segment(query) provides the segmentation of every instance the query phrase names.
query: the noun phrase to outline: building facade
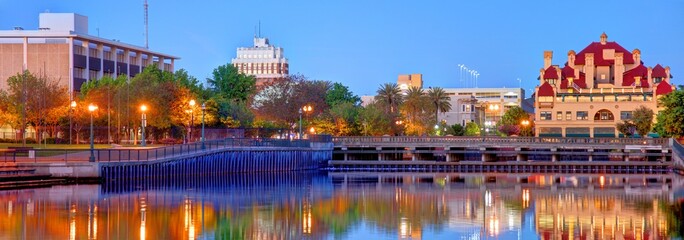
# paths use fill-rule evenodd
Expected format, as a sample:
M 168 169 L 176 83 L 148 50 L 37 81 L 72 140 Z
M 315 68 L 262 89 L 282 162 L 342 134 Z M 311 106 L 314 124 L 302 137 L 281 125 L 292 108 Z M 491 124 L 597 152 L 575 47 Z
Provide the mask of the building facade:
M 231 63 L 237 68 L 240 73 L 255 76 L 257 86 L 261 86 L 267 83 L 280 79 L 286 78 L 289 73 L 289 68 L 288 61 L 285 57 L 283 48 L 270 45 L 268 38 L 262 38 L 254 36 L 254 47 L 241 47 L 237 49 L 237 57 L 232 59 Z
M 647 67 L 641 58 L 641 51 L 637 48 L 630 52 L 615 42 L 607 41 L 608 36 L 603 32 L 599 42 L 593 42 L 578 53 L 572 50 L 567 53 L 567 62 L 562 66 L 552 65 L 553 52 L 549 51 L 544 51 L 544 65 L 539 74 L 539 84 L 535 89 L 535 123 L 537 136 L 594 137 L 615 137 L 619 135 L 615 127 L 618 122 L 630 119 L 634 110 L 640 106 L 644 106 L 658 112 L 657 98 L 674 91 L 671 81 L 670 68 L 657 64 L 652 67 Z
M 446 88 L 445 91 L 450 98 L 451 110 L 447 112 L 440 113 L 437 118 L 441 121 L 445 121 L 448 125 L 459 124 L 463 126 L 469 122 L 475 122 L 485 130 L 494 131 L 496 124 L 507 110 L 514 106 L 521 106 L 525 94 L 523 88 Z
M 422 89 L 423 85 L 423 83 L 422 74 L 401 74 L 403 75 L 399 75 L 397 80 L 397 84 L 402 92 L 404 93 L 411 87 L 417 87 Z
M 71 94 L 80 91 L 81 85 L 87 81 L 96 80 L 104 76 L 113 76 L 123 75 L 134 76 L 141 72 L 144 67 L 153 64 L 162 70 L 174 72 L 174 62 L 178 57 L 151 51 L 146 48 L 89 35 L 88 30 L 88 17 L 72 13 L 40 13 L 39 18 L 39 30 L 25 30 L 19 26 L 12 30 L 0 31 L 0 80 L 0 87 L 6 90 L 8 78 L 27 70 L 35 74 L 43 74 L 67 87 Z

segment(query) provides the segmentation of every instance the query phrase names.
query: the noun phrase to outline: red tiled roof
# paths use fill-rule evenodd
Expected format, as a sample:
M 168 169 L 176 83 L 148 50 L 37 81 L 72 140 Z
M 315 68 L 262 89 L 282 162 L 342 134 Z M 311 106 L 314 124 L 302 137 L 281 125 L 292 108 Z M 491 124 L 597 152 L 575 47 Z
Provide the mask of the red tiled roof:
M 614 49 L 616 53 L 621 52 L 623 53 L 623 64 L 633 64 L 634 60 L 632 54 L 624 48 L 615 42 L 608 42 L 604 45 L 599 42 L 593 42 L 586 47 L 576 55 L 575 62 L 576 65 L 585 65 L 585 53 L 594 53 L 594 65 L 601 66 L 608 66 L 614 64 L 614 60 L 603 59 L 603 49 Z
M 666 81 L 662 81 L 657 85 L 656 90 L 656 95 L 663 95 L 672 92 L 672 88 L 670 84 L 669 85 Z
M 564 79 L 568 77 L 573 77 L 574 79 L 574 69 L 566 64 L 562 69 L 562 78 Z
M 652 70 L 652 77 L 655 78 L 667 78 L 667 75 L 664 68 L 659 64 L 657 64 Z
M 649 87 L 648 80 L 648 69 L 641 63 L 640 65 L 623 73 L 623 81 L 622 86 L 630 86 L 634 85 L 635 77 L 640 76 L 641 78 L 640 86 L 643 87 Z
M 546 82 L 540 86 L 538 91 L 537 94 L 539 96 L 555 96 L 554 88 L 547 82 Z
M 554 66 L 549 66 L 545 71 L 543 75 L 543 78 L 546 79 L 559 79 L 556 69 Z
M 586 89 L 587 87 L 585 76 L 586 75 L 582 72 L 580 72 L 580 76 L 579 78 L 575 78 L 574 77 L 573 82 L 578 85 L 578 87 L 582 89 Z M 572 88 L 572 86 L 568 86 L 568 80 L 564 78 L 565 79 L 561 80 L 560 87 L 561 89 L 565 89 Z

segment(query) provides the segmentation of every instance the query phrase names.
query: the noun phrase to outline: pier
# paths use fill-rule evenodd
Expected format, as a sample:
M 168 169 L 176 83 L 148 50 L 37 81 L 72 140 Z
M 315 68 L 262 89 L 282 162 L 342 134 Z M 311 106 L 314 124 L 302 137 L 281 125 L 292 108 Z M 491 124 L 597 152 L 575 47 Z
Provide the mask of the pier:
M 574 138 L 552 137 L 429 137 L 387 136 L 383 137 L 334 137 L 333 159 L 329 162 L 328 169 L 332 171 L 376 171 L 380 172 L 393 171 L 420 172 L 502 172 L 507 173 L 530 172 L 561 173 L 662 173 L 682 168 L 682 156 L 684 156 L 684 147 L 674 139 L 656 138 Z

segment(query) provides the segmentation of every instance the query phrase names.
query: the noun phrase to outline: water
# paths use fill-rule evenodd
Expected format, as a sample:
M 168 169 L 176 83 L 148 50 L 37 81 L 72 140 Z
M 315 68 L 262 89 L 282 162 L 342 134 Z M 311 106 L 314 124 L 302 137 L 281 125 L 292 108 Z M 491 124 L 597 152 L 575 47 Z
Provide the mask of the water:
M 673 175 L 580 175 L 502 175 L 419 173 L 411 174 L 383 173 L 378 174 L 312 173 L 286 173 L 219 176 L 181 179 L 161 179 L 142 182 L 120 182 L 101 185 L 74 185 L 35 189 L 0 191 L 0 239 L 383 239 L 656 239 L 679 238 L 683 232 L 684 177 Z

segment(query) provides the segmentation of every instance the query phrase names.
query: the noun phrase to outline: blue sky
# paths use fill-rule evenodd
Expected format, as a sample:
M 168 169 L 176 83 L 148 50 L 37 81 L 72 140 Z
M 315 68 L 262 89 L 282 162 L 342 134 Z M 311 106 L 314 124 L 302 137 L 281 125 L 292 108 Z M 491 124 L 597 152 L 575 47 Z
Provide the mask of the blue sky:
M 610 41 L 616 41 L 629 50 L 639 48 L 647 67 L 658 63 L 671 66 L 675 84 L 683 84 L 684 28 L 684 1 L 607 0 L 603 1 L 299 1 L 171 1 L 149 0 L 150 49 L 182 57 L 175 65 L 204 81 L 216 66 L 227 63 L 235 56 L 237 47 L 250 46 L 256 25 L 261 21 L 261 35 L 269 38 L 271 43 L 285 48 L 291 73 L 302 73 L 310 78 L 340 82 L 349 86 L 357 95 L 373 95 L 381 83 L 395 82 L 398 74 L 422 73 L 425 86 L 461 87 L 459 63 L 480 72 L 478 87 L 519 87 L 518 77 L 528 94 L 537 83 L 538 70 L 543 66 L 543 50 L 554 50 L 554 64 L 564 64 L 568 49 L 579 51 L 593 41 L 599 41 L 600 33 L 607 32 Z M 75 12 L 89 17 L 90 34 L 103 37 L 137 45 L 144 45 L 143 29 L 143 1 L 27 0 L 20 1 L 0 0 L 0 29 L 10 29 L 15 26 L 37 29 L 39 12 Z

